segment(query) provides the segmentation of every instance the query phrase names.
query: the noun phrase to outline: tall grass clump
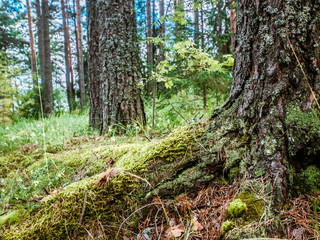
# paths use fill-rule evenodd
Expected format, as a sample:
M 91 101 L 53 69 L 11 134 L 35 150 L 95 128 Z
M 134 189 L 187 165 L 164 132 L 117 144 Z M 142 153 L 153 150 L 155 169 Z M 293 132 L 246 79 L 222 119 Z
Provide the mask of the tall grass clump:
M 71 138 L 75 136 L 81 136 L 85 135 L 94 134 L 89 128 L 89 123 L 88 114 L 78 115 L 65 113 L 59 116 L 51 116 L 45 119 L 44 120 L 44 127 L 45 141 L 47 146 L 55 146 L 62 145 L 66 140 Z M 24 119 L 10 126 L 4 127 L 0 125 L 0 153 L 6 153 L 17 150 L 20 147 L 28 145 L 37 145 L 40 147 L 44 147 L 43 124 L 43 120 L 32 120 Z

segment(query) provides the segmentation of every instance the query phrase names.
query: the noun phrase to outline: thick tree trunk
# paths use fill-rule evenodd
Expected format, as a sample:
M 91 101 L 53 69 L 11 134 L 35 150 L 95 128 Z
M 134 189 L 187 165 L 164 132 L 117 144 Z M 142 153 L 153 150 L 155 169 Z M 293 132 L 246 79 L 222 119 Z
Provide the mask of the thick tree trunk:
M 136 121 L 145 124 L 145 117 L 143 105 L 140 95 L 140 91 L 137 86 L 140 76 L 138 71 L 139 67 L 139 48 L 137 40 L 137 31 L 134 6 L 134 0 L 121 0 L 123 1 L 110 0 L 106 2 L 102 1 L 88 0 L 89 54 L 89 72 L 90 94 L 90 125 L 102 131 L 106 131 L 108 126 L 116 127 L 119 124 L 126 125 Z
M 54 108 L 53 101 L 53 91 L 52 74 L 51 53 L 50 46 L 49 25 L 49 11 L 48 0 L 42 0 L 42 20 L 43 32 L 42 30 L 43 36 L 44 58 L 44 98 L 43 96 L 44 104 L 44 114 L 48 115 L 49 114 L 53 113 Z
M 319 13 L 320 5 L 310 0 L 306 2 L 256 1 L 244 0 L 239 3 L 237 22 L 236 54 L 234 70 L 234 79 L 230 95 L 226 103 L 215 111 L 208 128 L 208 132 L 199 151 L 193 153 L 192 157 L 176 163 L 161 167 L 157 166 L 158 171 L 166 170 L 158 174 L 154 181 L 155 193 L 165 196 L 171 196 L 172 186 L 183 191 L 198 191 L 198 187 L 206 183 L 222 170 L 229 176 L 238 168 L 242 177 L 253 180 L 263 175 L 267 183 L 265 194 L 270 194 L 273 200 L 273 211 L 279 210 L 279 206 L 286 201 L 289 191 L 293 193 L 293 180 L 295 173 L 299 173 L 311 165 L 319 166 L 320 146 L 318 125 L 311 115 L 311 108 L 317 107 L 315 96 L 317 97 L 320 89 L 320 75 L 318 70 L 320 58 L 320 53 L 318 49 L 320 22 L 315 20 L 315 16 Z M 183 174 L 189 172 L 196 173 L 189 179 L 181 180 Z M 305 79 L 304 72 L 309 80 L 310 87 Z M 296 58 L 295 52 L 302 67 L 301 69 Z M 306 20 L 301 22 L 302 15 Z M 285 22 L 288 21 L 288 29 Z M 192 184 L 186 183 L 190 180 Z
M 310 0 L 302 2 L 282 1 L 253 1 L 245 0 L 239 2 L 237 21 L 237 37 L 235 41 L 236 53 L 234 71 L 234 79 L 229 100 L 224 109 L 228 109 L 233 112 L 234 122 L 238 124 L 238 132 L 246 136 L 246 147 L 244 158 L 240 163 L 242 173 L 250 177 L 254 177 L 256 172 L 262 169 L 276 183 L 273 192 L 274 200 L 276 204 L 281 200 L 285 200 L 288 192 L 288 182 L 289 170 L 302 164 L 297 162 L 315 163 L 320 154 L 318 135 L 310 130 L 312 126 L 306 126 L 303 130 L 299 129 L 299 123 L 291 122 L 292 116 L 297 113 L 303 115 L 311 111 L 311 107 L 315 100 L 305 80 L 304 71 L 314 92 L 318 93 L 320 89 L 320 76 L 317 70 L 319 66 L 319 50 L 317 46 L 319 42 L 319 26 L 318 15 L 320 8 L 319 4 L 315 1 Z M 302 67 L 300 68 L 294 53 L 295 51 Z M 304 119 L 296 118 L 296 121 L 307 121 Z M 306 150 L 312 146 L 312 151 Z M 297 142 L 301 137 L 303 141 Z M 278 192 L 282 195 L 278 198 Z M 295 136 L 301 134 L 306 136 Z
M 80 100 L 81 110 L 83 111 L 86 106 L 85 86 L 84 75 L 84 68 L 83 57 L 82 42 L 81 23 L 81 15 L 80 0 L 78 0 L 76 1 L 77 7 L 76 15 L 77 21 L 76 33 L 77 37 L 77 54 L 78 68 L 79 84 Z

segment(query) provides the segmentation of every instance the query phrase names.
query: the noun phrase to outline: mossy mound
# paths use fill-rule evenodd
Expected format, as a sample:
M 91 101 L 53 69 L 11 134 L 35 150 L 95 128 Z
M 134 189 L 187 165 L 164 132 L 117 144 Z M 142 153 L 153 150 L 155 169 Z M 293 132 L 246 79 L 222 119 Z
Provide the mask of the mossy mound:
M 255 237 L 261 236 L 261 232 L 249 227 L 244 227 L 254 223 L 260 220 L 264 212 L 265 205 L 264 200 L 260 199 L 254 194 L 246 192 L 241 192 L 234 201 L 232 201 L 236 204 L 231 205 L 232 212 L 238 213 L 238 215 L 232 214 L 229 213 L 229 208 L 228 211 L 227 218 L 234 223 L 234 227 L 228 230 L 225 234 L 225 239 L 235 239 Z M 241 213 L 239 216 L 239 211 Z
M 232 230 L 235 226 L 234 222 L 233 222 L 229 220 L 228 220 L 224 222 L 221 227 L 221 234 L 223 235 L 227 233 L 228 231 Z
M 188 126 L 180 128 L 173 132 L 166 138 L 162 140 L 145 144 L 135 144 L 121 147 L 114 151 L 107 147 L 101 147 L 96 150 L 99 156 L 97 162 L 104 162 L 111 157 L 115 161 L 114 166 L 115 171 L 107 171 L 107 173 L 98 174 L 80 181 L 72 183 L 51 196 L 44 199 L 37 207 L 25 216 L 19 224 L 14 224 L 6 227 L 2 234 L 4 239 L 80 239 L 88 235 L 88 232 L 94 236 L 103 228 L 104 234 L 108 234 L 108 239 L 113 239 L 117 230 L 123 219 L 135 210 L 139 205 L 143 204 L 143 199 L 146 194 L 152 190 L 141 178 L 150 179 L 148 175 L 150 164 L 156 162 L 174 163 L 177 159 L 186 155 L 186 153 L 195 148 L 196 144 L 195 137 L 199 137 L 204 134 L 204 129 L 196 126 L 195 133 L 193 128 Z M 82 156 L 79 165 L 84 164 L 88 156 Z M 69 159 L 68 164 L 75 164 L 75 159 Z M 103 184 L 97 184 L 99 180 L 104 179 Z M 132 174 L 139 176 L 135 178 Z
M 246 204 L 240 199 L 235 199 L 235 200 L 231 202 L 229 206 L 227 211 L 227 215 L 231 218 L 238 218 L 240 217 L 247 212 L 248 209 Z

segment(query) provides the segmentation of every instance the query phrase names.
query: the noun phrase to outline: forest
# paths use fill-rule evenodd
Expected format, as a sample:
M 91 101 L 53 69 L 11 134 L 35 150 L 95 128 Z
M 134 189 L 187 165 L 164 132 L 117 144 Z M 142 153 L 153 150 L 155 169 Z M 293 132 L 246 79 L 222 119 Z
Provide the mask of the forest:
M 0 5 L 0 239 L 105 239 L 144 240 L 177 239 L 185 240 L 216 239 L 256 239 L 319 240 L 320 234 L 320 2 L 315 0 L 113 0 L 1 0 Z

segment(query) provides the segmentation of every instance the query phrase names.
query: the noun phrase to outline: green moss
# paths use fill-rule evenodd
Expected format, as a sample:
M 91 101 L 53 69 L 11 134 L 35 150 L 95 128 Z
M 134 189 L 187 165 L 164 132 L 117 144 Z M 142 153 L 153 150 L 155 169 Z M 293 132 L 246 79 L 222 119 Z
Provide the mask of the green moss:
M 235 226 L 234 222 L 228 220 L 224 222 L 221 227 L 221 234 L 223 235 L 227 233 L 228 231 L 232 230 Z
M 302 193 L 306 193 L 311 194 L 320 191 L 320 170 L 315 166 L 309 166 L 307 169 L 300 174 L 299 192 Z
M 232 183 L 239 175 L 239 167 L 234 167 L 230 169 L 228 177 L 230 182 Z
M 233 218 L 238 218 L 245 214 L 248 209 L 246 204 L 240 199 L 235 199 L 235 200 L 231 202 L 228 208 L 227 212 L 227 216 Z
M 320 146 L 318 141 L 320 133 L 320 123 L 319 112 L 316 111 L 312 112 L 307 112 L 303 111 L 298 107 L 292 106 L 288 108 L 287 113 L 285 121 L 287 132 L 288 139 L 289 153 L 292 157 L 296 155 L 296 146 L 299 145 L 305 146 L 305 154 L 310 155 L 315 155 L 316 151 L 320 151 Z
M 258 178 L 264 175 L 265 175 L 266 171 L 265 173 L 265 169 L 261 168 L 257 168 L 255 171 L 255 176 Z
M 6 214 L 0 217 L 0 227 L 8 225 L 18 224 L 22 219 L 26 211 L 22 209 L 18 209 L 20 210 L 13 210 Z
M 145 182 L 127 173 L 129 172 L 150 180 L 148 176 L 150 163 L 161 162 L 168 164 L 174 164 L 181 156 L 185 157 L 196 145 L 193 128 L 187 126 L 178 129 L 162 140 L 146 143 L 127 145 L 123 145 L 113 148 L 109 146 L 104 147 L 100 147 L 94 150 L 95 154 L 83 153 L 79 158 L 79 154 L 73 157 L 66 157 L 66 165 L 80 167 L 90 161 L 94 161 L 96 165 L 112 158 L 114 161 L 114 174 L 101 173 L 77 182 L 72 183 L 62 189 L 57 193 L 43 200 L 38 207 L 31 212 L 19 225 L 13 225 L 2 233 L 5 239 L 63 239 L 68 238 L 79 239 L 87 235 L 87 230 L 93 234 L 99 231 L 99 226 L 104 225 L 120 225 L 124 218 L 136 209 L 143 204 L 142 200 L 147 192 Z M 85 196 L 87 194 L 85 213 L 81 225 L 79 222 L 83 208 Z M 204 133 L 204 129 L 200 127 L 196 127 L 196 137 L 199 138 Z M 117 230 L 106 228 L 105 233 L 112 238 Z M 102 185 L 96 184 L 97 180 L 103 176 Z M 76 164 L 77 158 L 80 163 Z
M 264 210 L 264 202 L 263 200 L 258 198 L 255 194 L 244 192 L 242 192 L 236 197 L 246 204 L 247 208 L 246 214 L 241 218 L 246 222 L 249 222 L 257 220 L 260 220 Z

